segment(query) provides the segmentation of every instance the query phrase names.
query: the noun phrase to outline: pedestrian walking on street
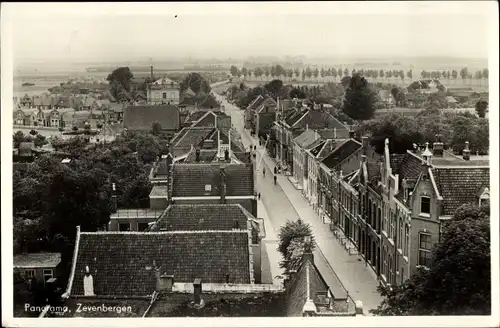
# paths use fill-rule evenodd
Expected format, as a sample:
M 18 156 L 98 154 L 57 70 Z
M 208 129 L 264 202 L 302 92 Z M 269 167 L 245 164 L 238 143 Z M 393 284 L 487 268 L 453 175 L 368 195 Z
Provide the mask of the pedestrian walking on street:
M 264 167 L 263 170 L 263 177 L 265 177 L 265 172 L 266 172 Z
M 277 182 L 277 177 L 275 174 L 274 179 L 274 183 L 276 186 Z
M 258 196 L 258 200 L 262 199 L 261 198 L 261 195 L 259 191 Z
M 254 149 L 256 151 L 257 146 L 255 144 Z
M 276 175 L 278 171 L 277 167 L 275 167 L 274 170 L 274 174 Z

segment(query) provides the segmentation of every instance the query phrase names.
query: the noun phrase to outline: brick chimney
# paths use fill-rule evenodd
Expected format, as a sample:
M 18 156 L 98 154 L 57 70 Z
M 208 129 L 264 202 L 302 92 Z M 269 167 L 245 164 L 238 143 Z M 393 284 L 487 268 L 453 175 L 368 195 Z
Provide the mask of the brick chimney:
M 112 185 L 111 208 L 111 213 L 116 213 L 117 211 L 117 203 L 116 186 L 114 182 Z
M 469 148 L 469 143 L 467 140 L 465 143 L 465 147 L 463 151 L 463 159 L 467 161 L 470 160 L 470 152 L 471 152 Z
M 154 78 L 153 70 L 153 66 L 150 66 L 151 75 L 152 83 Z
M 441 134 L 436 134 L 436 140 L 433 144 L 433 155 L 436 157 L 443 157 L 444 147 L 444 145 L 441 140 Z
M 349 137 L 350 139 L 354 139 L 355 135 L 354 131 L 352 129 L 350 130 L 349 131 Z
M 370 141 L 368 137 L 366 136 L 362 136 L 362 140 L 363 154 L 366 156 L 368 154 L 368 150 L 370 147 Z
M 226 202 L 226 168 L 225 166 L 221 166 L 220 169 L 220 198 L 221 196 L 220 202 L 223 204 L 227 203 Z
M 358 316 L 363 316 L 363 305 L 362 301 L 358 300 L 356 301 L 355 302 L 355 315 Z
M 195 278 L 193 283 L 194 297 L 194 303 L 196 304 L 200 304 L 202 300 L 201 298 L 202 290 L 202 283 L 200 278 Z
M 172 292 L 174 281 L 174 277 L 175 276 L 171 275 L 160 274 L 160 269 L 158 268 L 157 267 L 155 272 L 156 278 L 156 291 L 159 292 Z

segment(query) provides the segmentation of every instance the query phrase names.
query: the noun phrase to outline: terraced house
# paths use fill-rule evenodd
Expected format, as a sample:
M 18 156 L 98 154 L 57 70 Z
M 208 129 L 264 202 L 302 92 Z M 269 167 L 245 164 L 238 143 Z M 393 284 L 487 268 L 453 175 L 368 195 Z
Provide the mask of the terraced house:
M 310 108 L 298 108 L 291 110 L 285 117 L 280 116 L 279 121 L 275 121 L 272 134 L 273 141 L 269 146 L 276 149 L 271 152 L 275 154 L 277 159 L 281 166 L 287 168 L 291 174 L 294 168 L 293 164 L 294 158 L 294 139 L 307 130 L 331 130 L 333 134 L 330 139 L 345 138 L 349 137 L 349 128 L 343 124 L 330 114 L 324 111 L 320 108 L 316 109 Z
M 373 160 L 364 153 L 358 170 L 347 176 L 337 175 L 333 180 L 338 183 L 338 189 L 333 188 L 332 193 L 338 207 L 339 222 L 338 229 L 344 233 L 346 238 L 373 268 L 379 276 L 382 283 L 390 285 L 399 284 L 409 277 L 419 267 L 431 267 L 431 248 L 439 241 L 442 223 L 451 218 L 458 207 L 465 203 L 479 204 L 489 201 L 489 162 L 487 156 L 471 156 L 467 142 L 461 158 L 445 150 L 442 143 L 438 141 L 432 145 L 432 152 L 427 143 L 424 150 L 417 148 L 404 154 L 390 154 L 388 140 L 381 160 Z

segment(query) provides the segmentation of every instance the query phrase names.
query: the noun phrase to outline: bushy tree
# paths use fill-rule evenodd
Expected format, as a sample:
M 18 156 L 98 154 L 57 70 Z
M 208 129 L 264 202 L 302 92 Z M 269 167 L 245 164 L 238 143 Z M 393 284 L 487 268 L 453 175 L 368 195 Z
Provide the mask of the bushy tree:
M 296 98 L 301 99 L 305 99 L 306 97 L 306 96 L 305 92 L 304 92 L 298 88 L 294 88 L 290 91 L 289 96 L 289 97 L 293 99 Z
M 290 270 L 296 270 L 300 265 L 300 260 L 304 251 L 304 250 L 313 251 L 315 247 L 314 237 L 310 225 L 300 220 L 294 221 L 288 220 L 281 228 L 278 236 L 279 238 L 278 251 L 282 254 L 283 260 L 279 266 L 285 269 L 285 274 L 288 274 Z
M 111 88 L 111 92 L 114 97 L 117 97 L 122 88 L 126 90 L 126 91 L 130 91 L 130 82 L 133 77 L 133 75 L 129 67 L 119 67 L 113 71 L 108 75 L 107 80 L 110 84 Z
M 488 102 L 485 100 L 479 100 L 475 105 L 475 109 L 477 114 L 480 118 L 484 118 L 486 114 L 488 107 Z
M 151 134 L 155 136 L 156 136 L 160 135 L 162 131 L 162 127 L 160 123 L 158 122 L 153 122 L 152 125 Z
M 230 68 L 230 74 L 233 76 L 238 76 L 239 74 L 238 75 L 239 71 L 238 68 L 236 66 L 232 65 Z
M 489 206 L 478 207 L 477 205 L 465 204 L 456 210 L 454 217 L 450 220 L 444 223 L 441 241 L 433 250 L 431 268 L 419 270 L 401 285 L 390 288 L 380 288 L 381 293 L 384 298 L 379 307 L 372 312 L 376 315 L 491 315 L 490 219 Z
M 196 94 L 200 93 L 198 92 L 203 92 L 207 94 L 211 92 L 211 88 L 210 85 L 207 80 L 202 77 L 199 73 L 189 73 L 182 81 L 180 84 L 180 89 L 181 93 L 182 93 L 189 88 Z
M 265 85 L 264 87 L 271 96 L 276 99 L 280 94 L 280 90 L 281 91 L 283 87 L 283 83 L 281 80 L 277 79 L 275 79 Z
M 358 120 L 367 120 L 373 117 L 375 110 L 375 104 L 377 95 L 375 91 L 371 88 L 365 78 L 357 74 L 351 78 L 351 81 L 346 89 L 343 107 L 343 112 L 353 119 Z

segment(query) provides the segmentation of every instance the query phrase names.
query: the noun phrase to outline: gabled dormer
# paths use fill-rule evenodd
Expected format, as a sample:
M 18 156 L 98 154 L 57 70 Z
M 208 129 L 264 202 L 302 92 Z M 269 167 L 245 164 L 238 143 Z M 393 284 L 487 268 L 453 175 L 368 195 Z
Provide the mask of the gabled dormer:
M 478 190 L 477 194 L 479 206 L 489 204 L 490 200 L 490 191 L 488 187 L 487 186 L 483 186 Z

